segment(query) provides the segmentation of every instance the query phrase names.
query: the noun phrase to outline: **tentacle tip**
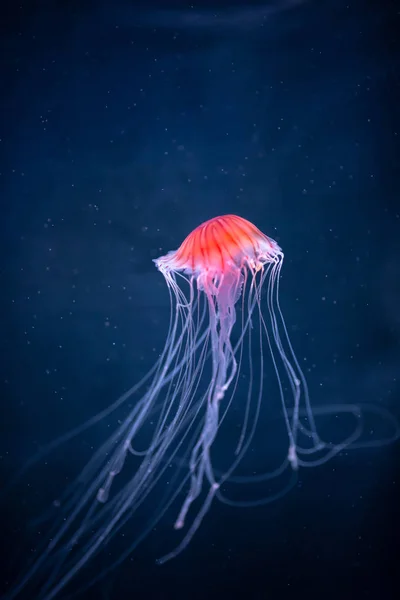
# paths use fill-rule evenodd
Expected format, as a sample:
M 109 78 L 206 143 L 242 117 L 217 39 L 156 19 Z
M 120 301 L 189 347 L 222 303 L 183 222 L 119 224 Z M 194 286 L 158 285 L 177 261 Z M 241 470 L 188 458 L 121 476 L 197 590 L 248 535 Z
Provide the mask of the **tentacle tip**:
M 96 497 L 98 502 L 103 504 L 107 502 L 108 497 L 108 493 L 104 488 L 100 488 L 97 493 Z
M 293 470 L 297 471 L 299 467 L 297 454 L 296 449 L 297 448 L 293 445 L 289 446 L 288 459 Z

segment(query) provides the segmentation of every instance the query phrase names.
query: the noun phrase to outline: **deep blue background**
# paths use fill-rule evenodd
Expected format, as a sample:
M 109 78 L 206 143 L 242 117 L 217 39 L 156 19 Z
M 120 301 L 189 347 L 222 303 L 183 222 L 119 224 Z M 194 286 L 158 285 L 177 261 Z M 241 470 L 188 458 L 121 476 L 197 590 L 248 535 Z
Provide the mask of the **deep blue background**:
M 169 314 L 164 281 L 150 260 L 177 246 L 198 223 L 217 214 L 233 212 L 250 219 L 282 245 L 286 257 L 282 285 L 282 305 L 316 403 L 375 401 L 399 415 L 400 262 L 399 139 L 399 57 L 396 39 L 399 17 L 394 4 L 353 1 L 253 2 L 200 2 L 193 8 L 182 2 L 63 2 L 12 3 L 1 19 L 1 115 L 0 119 L 1 285 L 1 482 L 7 481 L 40 447 L 110 403 L 149 368 L 163 344 Z M 399 445 L 356 452 L 301 475 L 301 485 L 281 502 L 261 509 L 237 510 L 215 504 L 187 553 L 160 569 L 153 564 L 159 553 L 157 537 L 88 597 L 116 599 L 275 598 L 395 598 L 395 570 L 390 562 L 399 540 Z M 2 501 L 2 551 L 20 549 L 2 564 L 1 591 L 35 545 L 39 529 L 26 524 L 43 511 L 78 470 L 85 445 L 99 444 L 107 433 L 107 425 L 95 438 L 89 436 L 31 471 Z

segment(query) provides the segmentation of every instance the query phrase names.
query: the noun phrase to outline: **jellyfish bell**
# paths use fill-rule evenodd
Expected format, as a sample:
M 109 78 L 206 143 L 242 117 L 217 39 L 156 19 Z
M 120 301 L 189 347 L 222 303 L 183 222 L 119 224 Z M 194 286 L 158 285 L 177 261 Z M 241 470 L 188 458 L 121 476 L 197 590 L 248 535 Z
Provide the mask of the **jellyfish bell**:
M 211 219 L 201 224 L 189 234 L 178 249 L 153 261 L 162 273 L 170 271 L 184 271 L 201 277 L 205 273 L 218 277 L 230 271 L 240 270 L 246 266 L 258 270 L 266 263 L 274 260 L 276 256 L 282 255 L 282 251 L 276 242 L 264 234 L 248 220 L 235 215 L 227 215 Z
M 171 308 L 166 343 L 156 363 L 145 377 L 109 407 L 52 445 L 50 450 L 76 436 L 103 419 L 124 409 L 124 418 L 118 421 L 114 431 L 97 450 L 59 505 L 60 517 L 51 533 L 51 539 L 37 555 L 33 564 L 6 596 L 5 600 L 17 598 L 39 582 L 38 600 L 53 600 L 97 554 L 136 517 L 138 528 L 123 552 L 88 583 L 85 589 L 103 577 L 130 555 L 166 514 L 175 510 L 174 528 L 185 532 L 174 549 L 157 561 L 161 564 L 175 557 L 187 547 L 200 526 L 214 499 L 236 506 L 257 506 L 279 498 L 293 486 L 293 478 L 281 491 L 255 500 L 236 501 L 226 495 L 224 483 L 250 484 L 275 479 L 288 471 L 296 475 L 298 468 L 319 466 L 344 449 L 375 445 L 370 440 L 360 441 L 363 428 L 360 406 L 354 405 L 330 406 L 316 409 L 311 407 L 307 383 L 292 346 L 279 301 L 280 276 L 284 255 L 279 245 L 247 220 L 235 215 L 212 218 L 195 229 L 176 250 L 153 261 L 167 282 Z M 266 368 L 275 375 L 275 391 L 283 423 L 285 456 L 276 469 L 247 476 L 237 475 L 237 470 L 252 445 L 264 399 L 272 394 L 270 381 L 264 382 Z M 215 446 L 219 431 L 238 395 L 244 408 L 241 426 L 227 465 L 222 469 L 215 465 Z M 352 431 L 337 443 L 322 440 L 317 430 L 314 414 L 346 413 L 354 417 L 355 425 Z M 399 428 L 394 419 L 382 409 L 372 409 L 393 427 L 393 433 L 383 441 L 388 443 L 399 437 Z M 155 504 L 154 511 L 143 520 L 143 510 Z M 246 362 L 248 368 L 247 377 L 238 384 Z M 139 446 L 144 433 L 147 441 L 144 448 Z

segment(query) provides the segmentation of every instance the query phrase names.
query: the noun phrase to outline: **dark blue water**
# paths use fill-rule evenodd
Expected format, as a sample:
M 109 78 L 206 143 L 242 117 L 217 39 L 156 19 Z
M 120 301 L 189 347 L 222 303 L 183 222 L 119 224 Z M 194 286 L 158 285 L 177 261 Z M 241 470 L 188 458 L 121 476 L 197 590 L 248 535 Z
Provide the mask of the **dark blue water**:
M 218 214 L 236 213 L 250 220 L 278 242 L 286 252 L 281 290 L 284 313 L 315 404 L 372 402 L 399 416 L 400 303 L 399 58 L 396 32 L 400 16 L 393 3 L 340 2 L 200 2 L 194 6 L 181 2 L 71 2 L 12 3 L 1 19 L 1 119 L 0 123 L 1 281 L 1 481 L 3 486 L 40 448 L 111 403 L 147 371 L 162 348 L 168 324 L 168 297 L 164 280 L 151 260 L 176 247 L 197 224 Z M 399 535 L 399 443 L 384 447 L 345 453 L 321 468 L 300 472 L 298 486 L 280 502 L 249 511 L 215 504 L 188 550 L 173 562 L 157 568 L 154 561 L 177 540 L 170 515 L 134 555 L 82 598 L 169 600 L 207 598 L 244 598 L 258 600 L 281 598 L 395 599 L 397 570 L 393 562 Z M 2 499 L 2 547 L 1 592 L 28 563 L 46 531 L 36 519 L 47 510 L 111 430 L 106 422 L 36 464 Z M 367 438 L 387 435 L 384 424 L 368 420 Z M 92 569 L 104 567 L 118 555 L 117 544 Z M 341 438 L 334 420 L 325 423 L 328 436 Z M 262 450 L 253 451 L 255 469 L 262 468 Z M 80 580 L 81 585 L 94 575 L 90 570 Z

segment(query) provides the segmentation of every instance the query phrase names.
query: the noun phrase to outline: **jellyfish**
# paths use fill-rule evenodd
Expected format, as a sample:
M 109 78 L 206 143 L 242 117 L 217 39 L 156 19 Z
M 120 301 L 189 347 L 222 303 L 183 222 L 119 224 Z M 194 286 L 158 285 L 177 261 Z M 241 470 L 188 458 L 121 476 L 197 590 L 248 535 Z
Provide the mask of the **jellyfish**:
M 327 413 L 328 408 L 312 409 L 306 380 L 291 343 L 280 304 L 279 291 L 284 254 L 277 243 L 244 218 L 230 214 L 207 220 L 189 234 L 178 249 L 153 261 L 165 280 L 170 300 L 170 317 L 165 346 L 149 373 L 112 405 L 57 443 L 62 443 L 122 408 L 125 417 L 117 423 L 114 431 L 96 452 L 58 506 L 61 515 L 50 536 L 50 540 L 26 574 L 7 596 L 7 600 L 16 597 L 38 574 L 45 581 L 36 597 L 42 600 L 53 600 L 69 583 L 135 516 L 142 526 L 125 551 L 89 584 L 102 577 L 129 555 L 166 515 L 175 509 L 174 528 L 183 535 L 171 550 L 157 561 L 160 565 L 175 557 L 188 547 L 215 499 L 232 504 L 224 491 L 224 484 L 235 480 L 235 472 L 251 447 L 263 401 L 271 394 L 269 381 L 264 382 L 266 366 L 274 374 L 286 449 L 283 461 L 272 472 L 243 477 L 242 481 L 274 479 L 288 470 L 295 475 L 301 467 L 321 465 L 347 447 L 361 447 L 362 418 L 359 406 L 350 404 L 328 410 L 349 413 L 355 421 L 354 429 L 341 441 L 334 443 L 322 440 L 316 428 L 315 415 Z M 238 394 L 244 407 L 243 420 L 227 467 L 216 468 L 214 448 L 222 422 L 227 419 Z M 265 500 L 237 503 L 251 506 L 272 500 Z M 247 365 L 247 376 L 242 380 L 244 361 Z M 398 437 L 398 428 L 395 424 L 395 433 L 388 441 Z M 154 509 L 149 519 L 147 513 L 150 506 Z

